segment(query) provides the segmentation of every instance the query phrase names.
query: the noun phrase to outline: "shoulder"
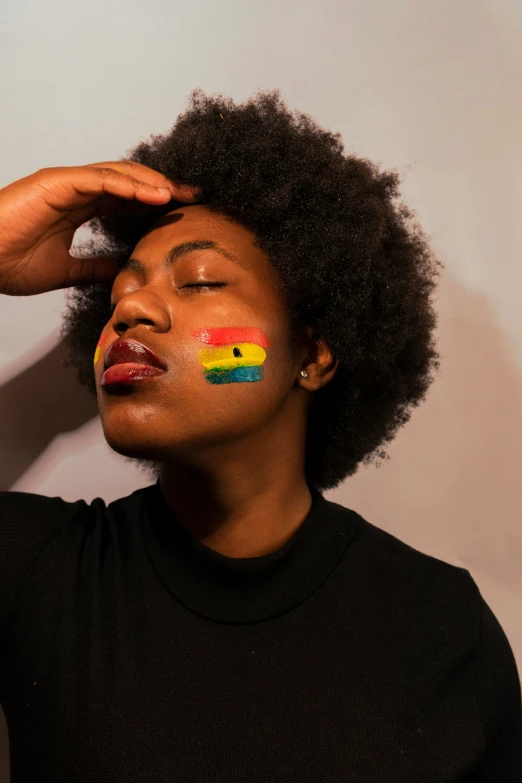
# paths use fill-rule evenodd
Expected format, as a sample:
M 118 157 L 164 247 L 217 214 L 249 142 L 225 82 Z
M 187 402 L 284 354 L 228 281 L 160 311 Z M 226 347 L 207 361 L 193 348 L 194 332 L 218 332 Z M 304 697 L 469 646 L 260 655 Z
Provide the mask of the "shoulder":
M 88 504 L 82 499 L 72 502 L 66 501 L 60 497 L 50 497 L 34 493 L 2 491 L 0 495 L 0 629 L 9 614 L 19 587 L 27 572 L 38 557 L 43 556 L 52 542 L 67 530 L 77 529 L 89 521 L 100 506 L 105 506 L 104 501 L 97 499 Z
M 68 502 L 59 497 L 50 497 L 38 494 L 25 492 L 10 492 L 1 491 L 0 496 L 0 546 L 5 547 L 13 546 L 17 548 L 23 547 L 24 543 L 29 547 L 36 542 L 50 535 L 67 520 L 72 519 L 88 507 L 85 501 Z
M 90 506 L 82 499 L 72 502 L 66 501 L 59 497 L 50 497 L 34 493 L 13 491 L 1 491 L 0 496 L 0 539 L 2 547 L 12 545 L 20 548 L 25 541 L 28 546 L 51 535 L 66 522 L 72 520 L 88 512 Z
M 470 573 L 466 568 L 452 564 L 415 548 L 391 533 L 371 523 L 356 511 L 329 501 L 330 510 L 337 521 L 338 531 L 345 527 L 353 538 L 351 549 L 353 559 L 372 575 L 375 589 L 383 589 L 394 588 L 415 600 L 432 595 L 440 602 L 448 599 L 453 602 L 456 595 L 469 602 L 473 606 L 477 601 L 477 587 Z
M 477 645 L 480 615 L 478 587 L 467 569 L 444 561 L 419 550 L 392 534 L 371 523 L 354 510 L 335 504 L 336 508 L 331 510 L 337 521 L 337 530 L 351 538 L 342 559 L 342 583 L 347 596 L 357 595 L 364 606 L 366 615 L 372 623 L 393 640 L 398 649 L 418 645 L 428 654 L 436 650 L 450 660 L 471 660 Z
M 89 553 L 95 557 L 96 547 L 109 548 L 117 540 L 121 543 L 134 532 L 133 521 L 139 520 L 145 500 L 152 488 L 146 487 L 108 503 L 99 496 L 88 502 L 83 499 L 67 501 L 58 496 L 51 497 L 27 492 L 0 492 L 0 617 L 8 602 L 6 596 L 13 593 L 30 567 L 37 562 L 45 568 L 52 560 L 59 568 L 73 561 L 76 553 L 80 558 Z
M 388 630 L 410 640 L 412 645 L 421 644 L 437 652 L 440 661 L 446 661 L 453 671 L 470 670 L 475 696 L 475 706 L 484 737 L 485 748 L 493 747 L 495 742 L 518 743 L 518 759 L 522 757 L 522 707 L 520 676 L 511 644 L 498 618 L 487 602 L 469 570 L 449 563 L 414 548 L 392 534 L 371 523 L 354 511 L 335 504 L 340 525 L 351 514 L 351 526 L 356 522 L 356 531 L 351 548 L 351 565 L 358 575 L 359 582 L 363 579 L 374 611 L 385 629 L 391 615 L 394 619 L 388 626 Z
M 38 539 L 47 538 L 64 526 L 75 527 L 96 519 L 119 520 L 140 512 L 142 501 L 150 491 L 150 487 L 136 490 L 129 495 L 108 503 L 99 496 L 88 502 L 83 499 L 67 501 L 58 496 L 46 496 L 34 493 L 11 491 L 0 491 L 0 540 L 5 541 L 9 538 L 14 542 L 26 540 L 34 543 Z

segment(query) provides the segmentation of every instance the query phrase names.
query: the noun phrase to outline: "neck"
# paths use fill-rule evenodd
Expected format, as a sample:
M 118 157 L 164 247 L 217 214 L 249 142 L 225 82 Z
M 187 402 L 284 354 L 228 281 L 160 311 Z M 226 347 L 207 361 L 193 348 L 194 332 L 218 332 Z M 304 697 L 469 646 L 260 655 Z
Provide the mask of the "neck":
M 290 440 L 285 449 L 282 442 L 275 444 L 268 438 L 264 442 L 264 447 L 260 451 L 258 434 L 255 444 L 243 443 L 239 449 L 236 443 L 224 450 L 222 446 L 212 455 L 206 454 L 204 461 L 200 458 L 197 465 L 162 463 L 159 477 L 162 494 L 174 514 L 191 535 L 213 550 L 232 558 L 258 557 L 277 551 L 293 536 L 308 514 L 312 501 L 304 470 L 304 437 Z

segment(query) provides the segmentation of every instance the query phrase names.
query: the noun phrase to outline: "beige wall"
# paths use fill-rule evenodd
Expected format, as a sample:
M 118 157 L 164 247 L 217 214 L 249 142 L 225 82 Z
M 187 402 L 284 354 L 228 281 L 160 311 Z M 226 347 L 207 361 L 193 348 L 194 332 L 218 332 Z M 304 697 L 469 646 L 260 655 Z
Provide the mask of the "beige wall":
M 170 127 L 194 86 L 244 99 L 258 87 L 279 87 L 289 104 L 307 112 L 324 125 L 342 132 L 348 150 L 400 169 L 405 176 L 404 195 L 417 210 L 446 269 L 439 291 L 441 369 L 428 397 L 389 450 L 391 460 L 378 470 L 368 467 L 327 496 L 358 511 L 370 521 L 426 553 L 469 569 L 504 627 L 522 670 L 522 377 L 522 329 L 520 244 L 522 117 L 520 90 L 522 58 L 522 6 L 518 0 L 315 0 L 193 0 L 189 3 L 172 0 L 93 0 L 86 4 L 55 0 L 5 0 L 0 8 L 1 124 L 0 187 L 43 166 L 78 164 L 119 157 L 140 139 Z M 4 488 L 61 496 L 69 500 L 101 496 L 109 501 L 151 482 L 107 447 L 92 403 L 61 367 L 57 334 L 63 291 L 25 299 L 2 298 L 0 313 L 0 479 Z M 54 385 L 57 371 L 64 379 L 59 392 Z

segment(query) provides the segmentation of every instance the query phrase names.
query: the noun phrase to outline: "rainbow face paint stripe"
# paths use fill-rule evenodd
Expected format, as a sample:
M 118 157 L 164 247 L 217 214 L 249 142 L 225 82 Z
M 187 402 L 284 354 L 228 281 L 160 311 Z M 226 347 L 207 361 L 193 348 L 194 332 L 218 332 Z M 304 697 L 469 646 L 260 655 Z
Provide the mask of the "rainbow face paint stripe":
M 100 347 L 99 347 L 104 341 L 107 337 L 107 334 L 103 335 L 102 335 L 96 347 L 95 353 L 94 356 L 94 364 L 96 364 L 99 358 L 100 352 Z
M 213 346 L 198 352 L 199 359 L 204 368 L 205 377 L 211 384 L 221 384 L 239 382 L 249 382 L 261 380 L 264 376 L 264 370 L 263 366 L 266 356 L 265 348 L 270 347 L 266 335 L 259 329 L 252 327 L 241 328 L 233 327 L 222 327 L 195 330 L 192 334 L 195 339 Z

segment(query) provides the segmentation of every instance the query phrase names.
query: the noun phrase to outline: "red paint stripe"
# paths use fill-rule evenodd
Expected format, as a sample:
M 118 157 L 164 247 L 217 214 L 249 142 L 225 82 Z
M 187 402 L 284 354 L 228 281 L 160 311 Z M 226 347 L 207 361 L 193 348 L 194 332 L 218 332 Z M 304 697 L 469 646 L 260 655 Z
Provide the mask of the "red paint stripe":
M 265 348 L 269 346 L 268 339 L 262 330 L 252 327 L 241 328 L 231 327 L 222 327 L 220 328 L 210 328 L 200 329 L 192 332 L 192 336 L 201 341 L 210 344 L 218 346 L 241 342 L 257 344 Z

